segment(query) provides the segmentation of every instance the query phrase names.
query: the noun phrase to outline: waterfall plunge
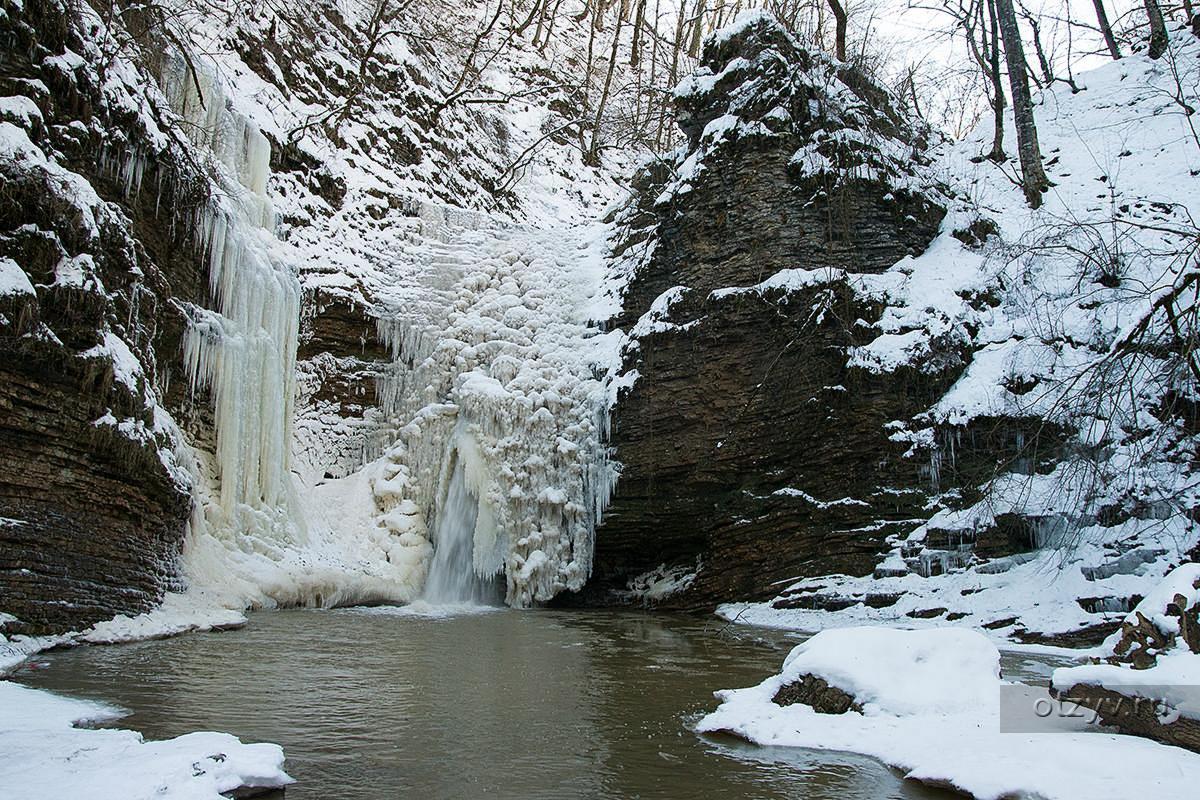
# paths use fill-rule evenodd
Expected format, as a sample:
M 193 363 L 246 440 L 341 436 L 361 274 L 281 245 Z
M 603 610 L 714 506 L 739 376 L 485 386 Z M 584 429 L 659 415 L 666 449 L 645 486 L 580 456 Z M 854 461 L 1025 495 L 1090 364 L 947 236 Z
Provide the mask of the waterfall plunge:
M 504 569 L 505 555 L 504 540 L 500 537 L 489 491 L 492 481 L 477 440 L 470 432 L 470 425 L 460 418 L 449 440 L 441 471 L 433 529 L 434 552 L 426 580 L 422 598 L 431 605 L 499 605 L 503 598 L 500 576 Z
M 444 496 L 438 510 L 434 528 L 435 551 L 422 598 L 433 605 L 469 604 L 484 605 L 495 605 L 501 602 L 499 586 L 494 576 L 480 576 L 476 568 L 476 534 L 480 520 L 480 502 L 468 486 L 467 470 L 456 452 L 454 463 Z

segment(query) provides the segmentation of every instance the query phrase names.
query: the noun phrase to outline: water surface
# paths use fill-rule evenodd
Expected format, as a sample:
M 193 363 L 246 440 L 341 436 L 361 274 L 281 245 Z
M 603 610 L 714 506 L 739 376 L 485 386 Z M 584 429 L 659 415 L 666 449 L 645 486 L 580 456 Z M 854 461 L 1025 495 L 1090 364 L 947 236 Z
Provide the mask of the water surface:
M 490 612 L 433 617 L 382 608 L 255 613 L 242 630 L 109 647 L 87 647 L 45 654 L 13 677 L 31 685 L 115 704 L 132 711 L 120 724 L 159 739 L 201 729 L 228 731 L 247 741 L 272 741 L 283 745 L 296 785 L 287 790 L 287 800 L 379 800 L 399 798 L 804 798 L 808 800 L 861 800 L 957 797 L 907 781 L 874 760 L 855 755 L 747 745 L 729 738 L 699 738 L 690 727 L 701 714 L 714 708 L 713 689 L 752 685 L 778 669 L 794 638 L 783 632 L 730 627 L 716 620 L 634 613 L 494 610 Z

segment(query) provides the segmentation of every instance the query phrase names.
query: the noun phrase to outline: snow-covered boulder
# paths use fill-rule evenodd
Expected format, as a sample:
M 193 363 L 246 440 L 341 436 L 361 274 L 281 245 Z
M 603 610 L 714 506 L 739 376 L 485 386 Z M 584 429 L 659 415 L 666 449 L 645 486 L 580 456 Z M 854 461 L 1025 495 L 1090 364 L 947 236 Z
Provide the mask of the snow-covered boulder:
M 850 697 L 857 714 L 867 717 L 905 717 L 934 714 L 972 714 L 989 694 L 994 694 L 1000 683 L 999 654 L 994 644 L 981 634 L 967 629 L 948 628 L 916 631 L 877 627 L 850 627 L 824 631 L 794 648 L 785 660 L 782 671 L 755 688 L 769 688 L 771 702 L 782 707 L 789 688 L 809 678 L 819 680 Z M 728 703 L 744 696 L 735 692 L 722 692 L 717 695 Z M 720 711 L 704 720 L 704 729 L 709 730 Z M 753 734 L 734 725 L 730 729 L 753 738 Z
M 1200 752 L 1200 564 L 1185 564 L 1172 571 L 1123 621 L 1121 631 L 1110 641 L 1111 653 L 1102 663 L 1057 669 L 1053 675 L 1053 692 L 1062 698 L 1094 710 L 1101 720 L 1127 733 L 1140 735 Z
M 1200 778 L 1200 758 L 1186 751 L 1135 738 L 1079 729 L 1024 733 L 1002 723 L 1001 701 L 1034 690 L 1005 683 L 1000 676 L 1000 653 L 985 636 L 968 630 L 946 628 L 916 631 L 861 627 L 826 630 L 794 648 L 785 661 L 782 671 L 753 687 L 716 693 L 722 705 L 699 722 L 699 732 L 729 732 L 759 744 L 857 752 L 880 759 L 915 780 L 955 788 L 977 798 L 1038 797 L 1047 800 L 1191 796 Z M 852 697 L 856 707 L 839 714 L 822 713 L 802 703 L 778 705 L 779 692 L 807 676 L 820 680 Z

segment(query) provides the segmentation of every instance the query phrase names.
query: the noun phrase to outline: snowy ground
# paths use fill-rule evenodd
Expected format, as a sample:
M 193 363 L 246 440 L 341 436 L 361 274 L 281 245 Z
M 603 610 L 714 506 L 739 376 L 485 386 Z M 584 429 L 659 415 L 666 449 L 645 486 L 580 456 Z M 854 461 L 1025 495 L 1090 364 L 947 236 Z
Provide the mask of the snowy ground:
M 785 661 L 782 671 L 755 687 L 717 692 L 721 706 L 698 723 L 701 732 L 728 731 L 760 744 L 851 751 L 873 756 L 901 770 L 908 778 L 956 788 L 982 800 L 1030 796 L 1053 800 L 1127 800 L 1134 797 L 1181 798 L 1193 796 L 1200 774 L 1200 755 L 1137 738 L 1105 733 L 1088 724 L 1086 716 L 1072 717 L 1078 709 L 1052 706 L 1043 689 L 1040 695 L 1001 680 L 997 648 L 979 633 L 958 629 L 904 631 L 874 627 L 827 630 L 795 648 Z M 862 708 L 841 714 L 821 714 L 802 704 L 779 706 L 771 700 L 780 687 L 808 673 L 851 695 Z M 1041 719 L 1038 708 L 1054 708 L 1051 719 Z
M 114 729 L 88 729 L 88 725 L 110 722 L 123 716 L 120 710 L 90 702 L 70 699 L 0 680 L 0 788 L 4 796 L 26 800 L 56 800 L 71 797 L 99 800 L 220 800 L 228 792 L 243 788 L 269 788 L 285 786 L 293 782 L 283 769 L 284 756 L 280 746 L 272 744 L 244 744 L 230 734 L 197 732 L 164 741 L 146 742 L 137 732 Z
M 717 615 L 740 623 L 813 632 L 851 624 L 877 624 L 916 629 L 952 625 L 981 629 L 1010 647 L 1020 645 L 1024 633 L 1053 636 L 1097 625 L 1119 623 L 1129 610 L 1121 602 L 1105 609 L 1104 597 L 1122 601 L 1144 595 L 1182 559 L 1195 541 L 1195 534 L 1184 520 L 1177 521 L 1141 548 L 1131 548 L 1122 562 L 1104 544 L 1120 538 L 1121 531 L 1100 527 L 1083 531 L 1079 542 L 1069 551 L 1047 550 L 925 578 L 913 573 L 888 578 L 831 576 L 801 580 L 787 587 L 787 593 L 809 589 L 834 592 L 858 604 L 836 611 L 796 608 L 776 608 L 770 603 L 732 603 L 719 606 Z M 1135 520 L 1128 525 L 1126 541 L 1133 540 L 1141 524 Z M 893 603 L 876 609 L 867 603 L 883 596 Z

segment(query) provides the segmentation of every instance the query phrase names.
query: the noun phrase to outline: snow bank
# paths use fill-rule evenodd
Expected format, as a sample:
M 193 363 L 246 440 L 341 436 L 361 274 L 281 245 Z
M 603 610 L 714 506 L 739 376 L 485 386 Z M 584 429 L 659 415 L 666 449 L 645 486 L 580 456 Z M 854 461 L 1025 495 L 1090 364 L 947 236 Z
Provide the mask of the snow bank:
M 283 750 L 276 744 L 244 744 L 228 733 L 196 732 L 165 741 L 145 742 L 139 733 L 127 730 L 79 728 L 75 725 L 114 720 L 122 715 L 116 708 L 58 696 L 0 680 L 0 782 L 4 795 L 29 800 L 55 800 L 68 797 L 85 797 L 91 800 L 221 800 L 223 794 L 243 787 L 266 788 L 282 787 L 294 782 L 283 769 Z
M 1200 602 L 1200 564 L 1181 565 L 1167 575 L 1137 606 L 1126 618 L 1126 625 L 1137 626 L 1142 619 L 1149 621 L 1171 644 L 1162 652 L 1148 652 L 1154 659 L 1154 665 L 1144 669 L 1136 669 L 1126 664 L 1103 663 L 1056 669 L 1052 677 L 1053 688 L 1064 693 L 1077 685 L 1097 686 L 1123 695 L 1148 699 L 1159 703 L 1160 720 L 1166 723 L 1179 716 L 1200 720 L 1200 654 L 1192 652 L 1181 636 L 1181 618 L 1166 613 L 1166 609 L 1181 595 L 1184 599 L 1183 609 L 1190 609 Z M 1114 634 L 1105 645 L 1110 656 L 1123 635 L 1123 631 Z
M 1137 624 L 1139 614 L 1147 619 L 1165 634 L 1174 636 L 1180 632 L 1179 618 L 1165 613 L 1168 606 L 1174 603 L 1177 596 L 1184 597 L 1184 608 L 1188 609 L 1200 602 L 1200 563 L 1191 563 L 1182 565 L 1173 570 L 1153 588 L 1126 618 L 1125 622 Z
M 698 723 L 699 732 L 728 731 L 759 744 L 857 752 L 880 759 L 915 780 L 951 786 L 982 800 L 1033 795 L 1048 800 L 1127 800 L 1132 797 L 1191 797 L 1200 778 L 1200 755 L 1136 738 L 1095 732 L 1005 733 L 1000 724 L 1001 681 L 998 650 L 980 634 L 961 630 L 904 631 L 875 628 L 848 628 L 823 632 L 792 650 L 781 672 L 754 687 L 717 692 L 721 706 Z M 771 700 L 779 688 L 807 672 L 855 696 L 863 713 L 819 714 L 805 705 L 778 706 Z
M 793 649 L 785 661 L 780 677 L 784 683 L 806 674 L 816 675 L 857 698 L 868 716 L 879 714 L 906 716 L 919 714 L 968 712 L 978 706 L 981 697 L 994 690 L 999 676 L 999 653 L 994 645 L 981 634 L 963 629 L 938 629 L 923 631 L 909 631 L 886 628 L 853 627 L 825 631 Z

